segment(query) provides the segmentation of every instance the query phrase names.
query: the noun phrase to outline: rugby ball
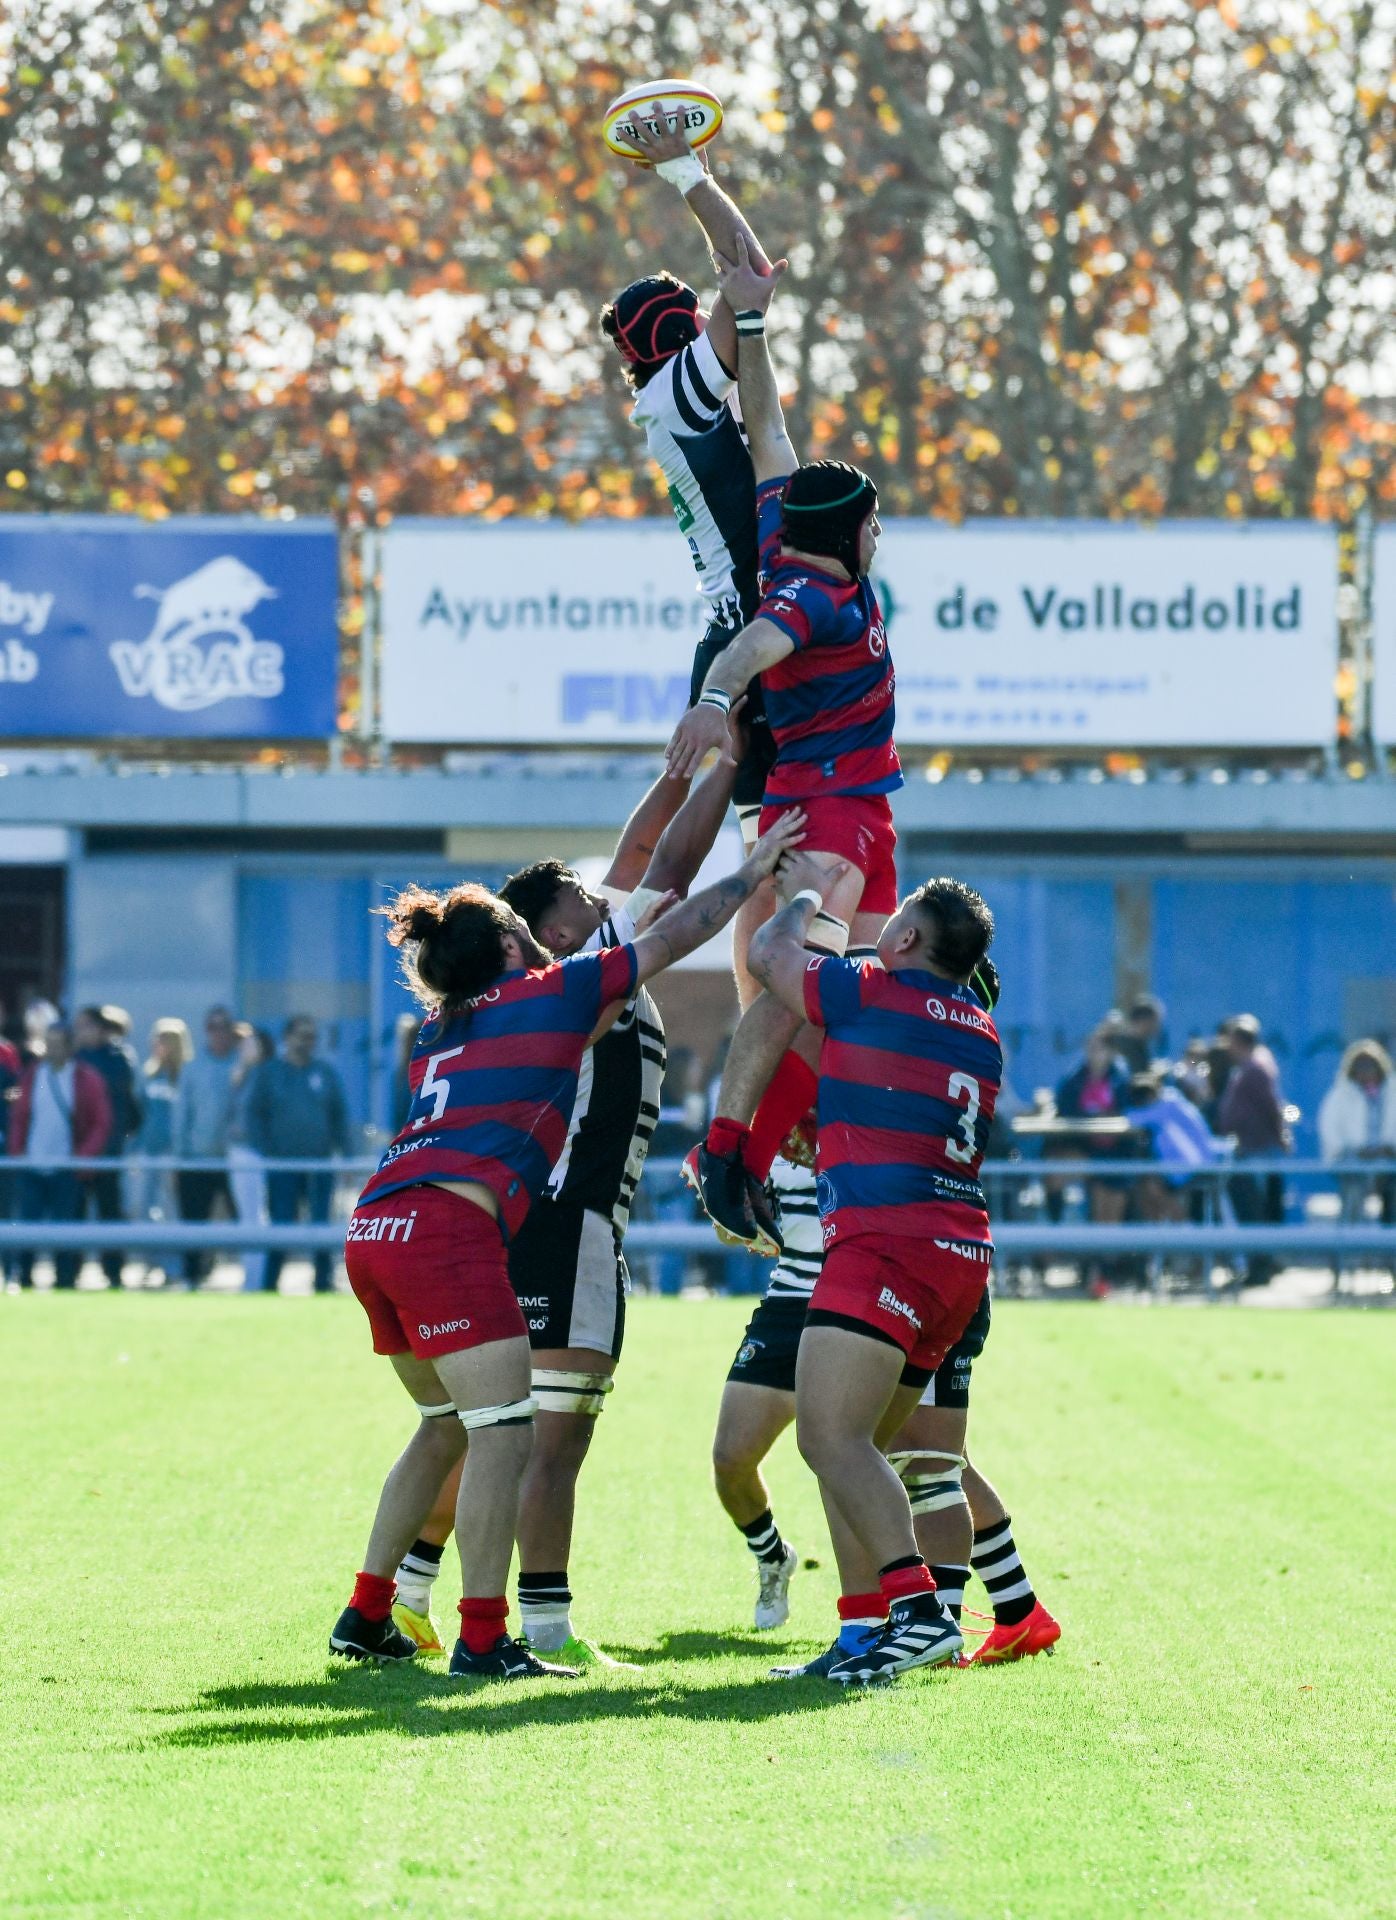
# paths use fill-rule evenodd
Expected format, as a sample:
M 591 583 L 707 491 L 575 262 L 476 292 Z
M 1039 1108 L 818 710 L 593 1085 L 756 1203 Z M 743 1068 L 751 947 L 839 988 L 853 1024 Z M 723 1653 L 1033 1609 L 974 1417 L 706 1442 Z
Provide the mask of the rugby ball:
M 637 118 L 656 130 L 659 115 L 650 109 L 656 100 L 669 130 L 682 130 L 691 149 L 705 144 L 721 127 L 724 109 L 715 94 L 687 79 L 664 78 L 630 88 L 611 103 L 604 116 L 602 131 L 606 146 L 617 155 L 650 166 L 633 144 L 633 130 Z

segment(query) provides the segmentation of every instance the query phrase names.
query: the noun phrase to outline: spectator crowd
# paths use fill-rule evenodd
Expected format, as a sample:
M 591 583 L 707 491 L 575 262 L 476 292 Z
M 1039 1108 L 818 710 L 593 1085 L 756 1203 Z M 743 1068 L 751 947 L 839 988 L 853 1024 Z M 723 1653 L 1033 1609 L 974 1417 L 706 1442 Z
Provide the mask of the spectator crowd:
M 1125 1010 L 1111 1009 L 1088 1035 L 1081 1060 L 1051 1094 L 1039 1094 L 1036 1112 L 1053 1123 L 1042 1139 L 1048 1217 L 1062 1219 L 1067 1182 L 1049 1172 L 1052 1160 L 1088 1161 L 1093 1171 L 1085 1186 L 1090 1219 L 1103 1224 L 1227 1218 L 1243 1225 L 1281 1224 L 1285 1217 L 1285 1179 L 1270 1163 L 1292 1153 L 1298 1111 L 1286 1102 L 1277 1061 L 1255 1016 L 1244 1012 L 1222 1021 L 1213 1036 L 1192 1036 L 1176 1058 L 1169 1058 L 1165 1007 L 1154 995 L 1141 994 Z M 1322 1160 L 1343 1167 L 1339 1181 L 1343 1219 L 1357 1220 L 1375 1197 L 1384 1223 L 1396 1222 L 1396 1085 L 1391 1058 L 1376 1040 L 1362 1040 L 1347 1048 L 1316 1118 Z M 1139 1275 L 1137 1259 L 1100 1261 L 1089 1277 L 1094 1291 Z M 1242 1284 L 1264 1285 L 1274 1274 L 1275 1261 L 1256 1254 L 1243 1263 Z M 1112 1164 L 1144 1158 L 1157 1167 L 1148 1175 L 1111 1173 Z M 1212 1180 L 1198 1180 L 1198 1171 L 1224 1169 Z M 1352 1168 L 1360 1161 L 1374 1162 L 1370 1173 Z
M 272 1036 L 217 1005 L 207 1012 L 198 1048 L 183 1019 L 159 1019 L 152 1029 L 143 1063 L 132 1046 L 130 1017 L 116 1005 L 81 1007 L 69 1020 L 37 996 L 26 1007 L 15 1038 L 0 1037 L 0 1216 L 36 1227 L 35 1245 L 9 1256 L 5 1279 L 18 1288 L 30 1288 L 43 1223 L 176 1221 L 203 1224 L 220 1218 L 262 1225 L 329 1221 L 334 1176 L 312 1164 L 349 1154 L 352 1134 L 343 1086 L 335 1067 L 318 1054 L 318 1025 L 303 1013 L 286 1021 L 279 1046 Z M 146 1266 L 163 1269 L 166 1285 L 189 1289 L 205 1283 L 213 1256 L 190 1250 L 178 1255 L 151 1254 Z M 277 1290 L 283 1255 L 275 1248 L 245 1253 L 242 1282 L 248 1291 Z M 55 1285 L 75 1287 L 81 1256 L 62 1248 L 54 1254 Z M 120 1285 L 129 1250 L 108 1247 L 100 1258 L 109 1285 Z M 329 1253 L 315 1255 L 315 1290 L 331 1291 L 334 1273 Z M 133 1231 L 131 1249 L 140 1257 L 140 1234 Z
M 130 1246 L 103 1249 L 100 1267 L 114 1287 L 132 1256 L 174 1288 L 197 1289 L 209 1279 L 215 1256 L 199 1248 L 174 1253 L 141 1247 L 140 1224 L 151 1222 L 325 1223 L 331 1215 L 335 1176 L 323 1165 L 352 1152 L 351 1125 L 341 1076 L 319 1052 L 318 1026 L 309 1014 L 290 1017 L 278 1038 L 218 1005 L 208 1010 L 198 1046 L 182 1018 L 156 1020 L 142 1062 L 131 1043 L 131 1019 L 119 1006 L 82 1006 L 70 1019 L 36 995 L 13 1030 L 0 1018 L 0 1217 L 35 1227 L 34 1245 L 0 1255 L 10 1287 L 30 1288 L 44 1224 L 95 1221 L 130 1225 Z M 1086 1162 L 1085 1203 L 1090 1219 L 1102 1225 L 1218 1219 L 1266 1225 L 1284 1220 L 1286 1183 L 1272 1162 L 1292 1152 L 1296 1110 L 1287 1105 L 1275 1056 L 1255 1016 L 1239 1013 L 1170 1054 L 1163 1002 L 1146 993 L 1097 1022 L 1071 1072 L 1029 1104 L 1004 1090 L 990 1160 L 1040 1145 L 1042 1194 L 1048 1219 L 1062 1221 L 1074 1178 L 1053 1172 L 1053 1163 Z M 1342 1217 L 1349 1222 L 1376 1208 L 1385 1224 L 1396 1224 L 1396 1070 L 1383 1044 L 1365 1038 L 1348 1047 L 1315 1117 L 1321 1157 L 1337 1168 Z M 662 1156 L 702 1127 L 708 1065 L 680 1049 L 672 1058 L 662 1127 L 654 1145 Z M 284 1255 L 273 1247 L 242 1250 L 243 1284 L 248 1291 L 277 1291 Z M 1086 1277 L 1095 1292 L 1143 1276 L 1137 1256 L 1100 1260 Z M 406 1114 L 406 1064 L 417 1022 L 407 1019 L 396 1037 L 395 1128 Z M 642 1211 L 657 1220 L 691 1218 L 686 1196 L 676 1184 L 672 1196 L 657 1188 Z M 75 1287 L 82 1257 L 75 1249 L 54 1251 L 55 1285 Z M 312 1261 L 316 1291 L 332 1290 L 335 1259 L 323 1250 Z M 1275 1270 L 1271 1259 L 1253 1256 L 1244 1266 L 1245 1283 L 1263 1284 Z M 660 1255 L 660 1286 L 692 1269 L 683 1255 Z M 1004 1212 L 1012 1217 L 1015 1188 L 1004 1189 Z

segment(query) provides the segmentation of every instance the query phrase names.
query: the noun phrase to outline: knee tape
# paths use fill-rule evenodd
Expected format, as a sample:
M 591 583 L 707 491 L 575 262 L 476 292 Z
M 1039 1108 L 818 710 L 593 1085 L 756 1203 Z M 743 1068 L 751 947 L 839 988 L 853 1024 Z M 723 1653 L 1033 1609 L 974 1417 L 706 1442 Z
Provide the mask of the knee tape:
M 531 1424 L 537 1403 L 531 1395 L 511 1403 L 480 1408 L 458 1410 L 458 1417 L 467 1432 L 488 1427 Z
M 611 1374 L 548 1369 L 534 1369 L 532 1377 L 532 1384 L 538 1408 L 543 1411 L 597 1417 L 603 1409 L 604 1398 L 612 1389 L 614 1382 Z
M 804 944 L 806 948 L 824 954 L 842 957 L 846 951 L 850 929 L 847 922 L 821 908 L 815 915 L 806 936 Z
M 432 1405 L 416 1402 L 415 1404 L 420 1415 L 425 1419 L 442 1418 L 452 1416 L 457 1412 L 454 1402 L 448 1402 L 436 1405 Z
M 949 1509 L 966 1501 L 960 1480 L 967 1462 L 965 1457 L 928 1449 L 915 1449 L 888 1454 L 887 1458 L 905 1485 L 913 1515 Z

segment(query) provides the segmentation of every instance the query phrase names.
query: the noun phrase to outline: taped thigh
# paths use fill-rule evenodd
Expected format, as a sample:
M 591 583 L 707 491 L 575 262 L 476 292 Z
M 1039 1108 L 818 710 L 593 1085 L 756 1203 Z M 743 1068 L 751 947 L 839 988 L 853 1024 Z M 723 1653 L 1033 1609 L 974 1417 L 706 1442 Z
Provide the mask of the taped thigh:
M 531 1424 L 538 1404 L 531 1395 L 509 1403 L 480 1408 L 458 1409 L 458 1416 L 464 1428 L 469 1432 L 489 1427 Z
M 891 1452 L 886 1457 L 904 1483 L 913 1515 L 944 1510 L 960 1505 L 966 1501 L 961 1482 L 967 1460 L 965 1456 L 928 1448 Z
M 842 958 L 847 948 L 850 930 L 849 923 L 821 907 L 814 917 L 805 937 L 804 946 L 809 950 Z
M 457 1410 L 453 1402 L 447 1402 L 433 1405 L 419 1402 L 414 1402 L 420 1415 L 425 1419 L 445 1418 L 455 1415 Z
M 742 839 L 744 854 L 749 855 L 754 847 L 759 836 L 759 823 L 764 804 L 760 801 L 749 804 L 736 804 L 735 810 Z
M 539 1410 L 595 1418 L 603 1409 L 605 1396 L 613 1389 L 614 1379 L 607 1373 L 535 1368 L 532 1375 L 533 1392 Z

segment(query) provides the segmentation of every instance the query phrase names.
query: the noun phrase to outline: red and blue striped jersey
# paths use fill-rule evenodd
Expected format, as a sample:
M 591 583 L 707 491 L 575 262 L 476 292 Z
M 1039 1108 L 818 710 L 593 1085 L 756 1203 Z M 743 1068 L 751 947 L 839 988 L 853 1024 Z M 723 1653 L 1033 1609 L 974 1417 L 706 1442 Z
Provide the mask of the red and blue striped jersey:
M 757 489 L 757 518 L 762 574 L 761 596 L 755 617 L 770 621 L 792 640 L 795 651 L 760 675 L 766 711 L 777 746 L 777 762 L 767 779 L 767 804 L 796 802 L 818 796 L 887 794 L 903 786 L 903 778 L 894 742 L 894 674 L 878 599 L 869 580 L 847 581 L 806 561 L 791 561 L 781 554 L 781 516 L 785 479 L 772 479 Z
M 408 1072 L 412 1097 L 407 1120 L 360 1196 L 361 1205 L 418 1182 L 471 1180 L 485 1185 L 496 1197 L 504 1240 L 509 1241 L 544 1188 L 566 1141 L 582 1058 L 593 1030 L 606 1007 L 633 994 L 637 971 L 635 948 L 631 944 L 578 954 L 537 970 L 509 972 L 457 1013 L 428 1016 L 417 1038 Z
M 978 1175 L 1002 1078 L 1002 1053 L 994 1023 L 967 988 L 921 970 L 885 971 L 876 963 L 827 957 L 810 960 L 804 976 L 806 1013 L 824 1031 L 818 1095 L 817 1193 L 825 1247 L 862 1235 L 909 1236 L 991 1245 L 990 1222 Z

